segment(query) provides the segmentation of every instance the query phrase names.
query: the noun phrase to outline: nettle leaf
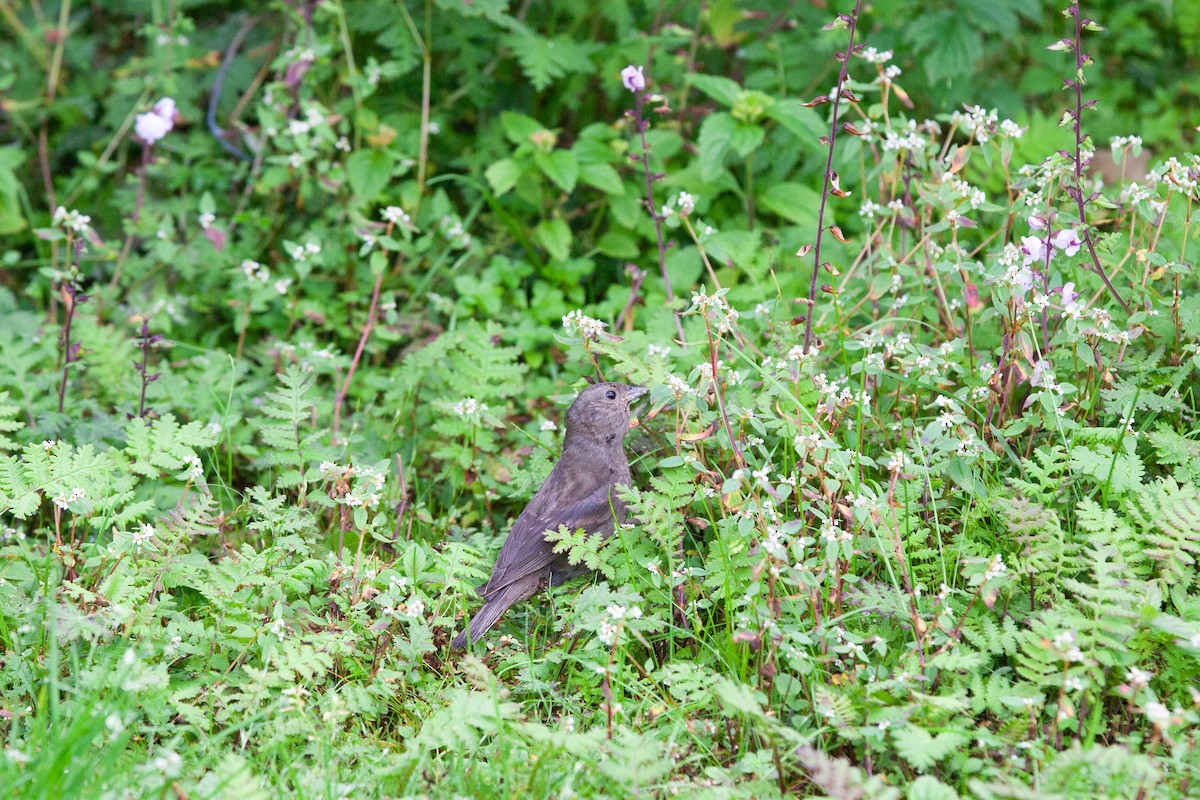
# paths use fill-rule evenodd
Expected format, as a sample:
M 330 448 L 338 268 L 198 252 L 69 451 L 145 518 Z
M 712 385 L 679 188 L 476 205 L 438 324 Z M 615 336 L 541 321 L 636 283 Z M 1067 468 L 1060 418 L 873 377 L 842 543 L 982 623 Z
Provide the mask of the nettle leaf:
M 561 219 L 543 220 L 536 228 L 536 235 L 538 240 L 555 261 L 564 261 L 569 257 L 572 238 L 572 234 L 569 227 L 565 221 Z
M 589 43 L 580 43 L 563 36 L 548 39 L 529 32 L 509 34 L 503 38 L 501 43 L 510 48 L 536 90 L 541 91 L 547 88 L 553 80 L 572 72 L 588 74 L 595 70 L 589 57 L 599 46 Z
M 726 77 L 692 73 L 687 76 L 687 81 L 706 95 L 728 107 L 732 107 L 742 89 L 736 82 Z
M 579 168 L 579 180 L 609 195 L 620 196 L 625 195 L 625 185 L 616 169 L 612 165 L 605 163 L 594 163 L 590 164 L 581 164 Z
M 765 132 L 759 125 L 743 122 L 738 122 L 731 135 L 729 144 L 730 148 L 740 156 L 744 158 L 760 146 L 765 138 Z
M 362 203 L 374 202 L 389 183 L 393 166 L 393 159 L 387 152 L 377 149 L 364 149 L 353 152 L 346 160 L 346 170 L 350 185 L 355 196 Z
M 758 203 L 760 207 L 776 214 L 791 222 L 804 226 L 810 225 L 815 227 L 818 207 L 820 202 L 820 194 L 812 188 L 803 184 L 788 182 L 780 182 L 770 186 L 758 195 Z
M 928 79 L 933 83 L 950 82 L 955 78 L 972 74 L 975 64 L 983 55 L 982 39 L 979 31 L 974 28 L 956 11 L 942 10 L 924 16 L 922 24 L 909 27 L 908 39 L 926 54 L 923 62 Z
M 579 176 L 579 166 L 575 155 L 569 151 L 563 150 L 556 150 L 548 153 L 539 151 L 534 154 L 534 161 L 545 175 L 567 194 L 573 191 Z
M 804 107 L 802 101 L 792 98 L 786 98 L 777 101 L 765 110 L 765 116 L 773 120 L 801 140 L 817 145 L 821 136 L 828 135 L 829 127 L 813 109 Z
M 530 116 L 509 111 L 501 112 L 500 119 L 501 126 L 508 141 L 518 145 L 528 143 L 534 135 L 545 129 L 545 126 Z
M 724 170 L 724 158 L 730 147 L 733 136 L 738 127 L 738 123 L 729 113 L 719 112 L 709 115 L 702 123 L 698 139 L 698 152 L 701 176 L 706 181 L 715 181 Z
M 513 159 L 507 158 L 498 161 L 489 166 L 485 172 L 485 177 L 495 194 L 501 196 L 515 187 L 523 171 L 522 167 Z

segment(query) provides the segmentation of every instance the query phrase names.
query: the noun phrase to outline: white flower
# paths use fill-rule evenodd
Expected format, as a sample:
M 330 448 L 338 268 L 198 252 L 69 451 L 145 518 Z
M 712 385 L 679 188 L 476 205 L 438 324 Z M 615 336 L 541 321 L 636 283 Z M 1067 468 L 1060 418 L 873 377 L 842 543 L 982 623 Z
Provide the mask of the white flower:
M 208 229 L 216 219 L 214 214 L 210 212 L 206 212 L 199 215 L 198 221 L 202 229 Z
M 72 230 L 78 233 L 86 232 L 90 224 L 90 216 L 82 214 L 76 210 L 69 210 L 62 206 L 58 206 L 56 209 L 52 218 L 52 224 L 59 225 Z
M 1159 727 L 1164 727 L 1170 722 L 1170 710 L 1162 703 L 1155 701 L 1150 701 L 1145 707 L 1144 712 L 1149 720 L 1155 725 Z
M 155 533 L 153 526 L 149 524 L 144 524 L 140 526 L 139 530 L 131 534 L 131 542 L 139 549 L 145 544 L 149 544 Z
M 177 110 L 175 101 L 169 97 L 164 97 L 157 102 L 153 107 L 153 113 L 173 122 Z
M 643 72 L 644 67 L 629 65 L 621 71 L 620 75 L 623 85 L 632 92 L 636 92 L 645 89 L 646 84 Z
M 678 202 L 681 216 L 688 216 L 694 209 L 696 200 L 695 196 L 687 192 L 681 192 L 678 198 Z
M 386 222 L 394 224 L 411 225 L 411 220 L 408 214 L 401 208 L 397 206 L 387 206 L 382 213 L 382 217 Z
M 182 759 L 174 750 L 162 750 L 162 754 L 152 760 L 153 768 L 168 778 L 178 777 L 181 771 Z
M 278 294 L 283 295 L 287 293 L 292 281 L 290 278 L 283 278 L 276 281 L 273 285 L 274 288 Z
M 488 411 L 488 406 L 473 397 L 465 397 L 464 399 L 453 404 L 451 408 L 457 415 L 463 418 L 473 418 Z
M 569 333 L 574 333 L 586 340 L 593 340 L 598 339 L 607 323 L 584 315 L 581 310 L 577 309 L 562 317 L 562 323 L 565 330 Z
M 1146 686 L 1153 674 L 1135 667 L 1130 667 L 1127 672 L 1126 679 L 1132 688 L 1136 689 L 1142 686 Z
M 159 99 L 150 112 L 137 115 L 135 126 L 135 132 L 147 145 L 151 145 L 163 138 L 173 129 L 176 110 L 175 102 L 170 97 Z

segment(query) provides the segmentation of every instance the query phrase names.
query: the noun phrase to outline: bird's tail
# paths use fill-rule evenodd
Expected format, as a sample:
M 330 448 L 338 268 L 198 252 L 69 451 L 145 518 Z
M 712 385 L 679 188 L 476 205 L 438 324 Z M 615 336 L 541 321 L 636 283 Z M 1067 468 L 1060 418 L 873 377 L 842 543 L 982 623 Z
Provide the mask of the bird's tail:
M 469 620 L 466 630 L 458 634 L 451 644 L 452 649 L 459 650 L 466 648 L 468 633 L 470 637 L 470 643 L 473 644 L 487 632 L 512 605 L 532 595 L 538 589 L 538 581 L 518 581 L 505 587 L 488 599 L 482 608 Z

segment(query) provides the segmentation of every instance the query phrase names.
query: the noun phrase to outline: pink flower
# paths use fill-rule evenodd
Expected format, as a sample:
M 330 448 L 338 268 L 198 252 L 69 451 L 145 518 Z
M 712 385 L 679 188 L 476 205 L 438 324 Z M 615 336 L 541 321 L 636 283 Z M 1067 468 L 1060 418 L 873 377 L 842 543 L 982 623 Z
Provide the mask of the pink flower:
M 151 145 L 164 137 L 173 127 L 173 121 L 152 112 L 137 115 L 135 126 L 135 132 L 147 145 Z
M 1068 257 L 1073 256 L 1077 253 L 1081 246 L 1081 242 L 1075 229 L 1064 229 L 1055 234 L 1052 241 L 1055 248 L 1063 251 Z
M 157 102 L 152 109 L 154 113 L 166 119 L 173 121 L 176 114 L 176 105 L 174 100 L 169 97 L 164 97 Z
M 644 89 L 646 85 L 643 71 L 644 67 L 629 65 L 620 72 L 622 82 L 625 87 L 632 92 L 636 92 Z
M 159 100 L 150 112 L 137 115 L 135 126 L 135 133 L 147 146 L 152 145 L 163 137 L 173 129 L 176 110 L 176 104 L 172 98 L 166 97 Z
M 1024 264 L 1027 266 L 1035 262 L 1044 262 L 1046 255 L 1046 242 L 1042 239 L 1036 236 L 1023 236 L 1021 250 L 1025 255 Z
M 1069 308 L 1075 304 L 1079 295 L 1074 289 L 1075 285 L 1073 282 L 1068 282 L 1063 285 L 1061 292 L 1063 305 Z

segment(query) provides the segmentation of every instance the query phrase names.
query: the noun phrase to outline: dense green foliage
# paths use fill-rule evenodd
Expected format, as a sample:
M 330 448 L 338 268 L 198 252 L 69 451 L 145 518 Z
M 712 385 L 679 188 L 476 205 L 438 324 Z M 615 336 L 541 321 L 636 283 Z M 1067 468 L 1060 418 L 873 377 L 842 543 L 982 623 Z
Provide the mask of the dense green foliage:
M 1034 0 L 951 0 L 863 4 L 704 3 L 270 2 L 249 17 L 239 3 L 0 3 L 0 235 L 0 793 L 6 797 L 809 796 L 840 798 L 1186 797 L 1196 792 L 1200 641 L 1200 282 L 1196 274 L 1200 157 L 1194 154 L 1200 15 L 1194 4 L 1108 1 L 1063 14 Z M 554 463 L 572 394 L 593 377 L 651 386 L 629 440 L 635 481 L 626 498 L 637 520 L 606 543 L 561 530 L 559 547 L 597 572 L 513 609 L 470 655 L 449 651 L 507 529 Z

